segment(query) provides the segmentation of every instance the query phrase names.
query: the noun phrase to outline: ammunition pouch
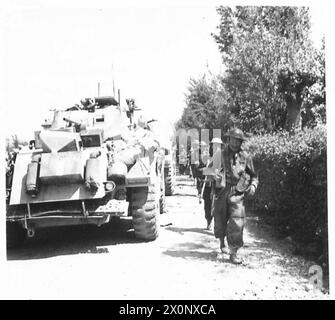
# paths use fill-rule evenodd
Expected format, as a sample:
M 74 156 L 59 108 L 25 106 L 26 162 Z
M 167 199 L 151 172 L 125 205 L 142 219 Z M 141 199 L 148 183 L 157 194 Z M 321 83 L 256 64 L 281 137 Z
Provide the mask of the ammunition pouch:
M 219 173 L 217 174 L 220 178 L 215 177 L 214 180 L 215 178 L 215 187 L 218 188 L 224 188 L 226 187 L 226 183 L 225 174 L 223 173 Z
M 236 186 L 236 191 L 240 193 L 244 193 L 249 188 L 251 181 L 250 175 L 249 175 L 245 172 L 243 172 L 240 176 L 240 178 Z

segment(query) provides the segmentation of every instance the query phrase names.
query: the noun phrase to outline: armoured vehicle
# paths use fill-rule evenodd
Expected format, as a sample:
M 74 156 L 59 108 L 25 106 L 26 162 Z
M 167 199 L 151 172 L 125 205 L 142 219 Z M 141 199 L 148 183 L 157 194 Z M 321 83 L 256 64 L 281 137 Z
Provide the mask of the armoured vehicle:
M 159 228 L 158 220 L 160 204 L 163 200 L 164 155 L 158 142 L 145 123 L 134 121 L 134 113 L 137 109 L 133 99 L 127 99 L 127 105 L 122 108 L 120 102 L 111 97 L 84 98 L 81 103 L 65 110 L 53 110 L 53 120 L 44 122 L 41 130 L 35 132 L 35 140 L 27 150 L 21 150 L 16 155 L 15 162 L 10 175 L 10 182 L 8 186 L 7 219 L 7 240 L 8 248 L 17 245 L 26 237 L 33 237 L 36 230 L 40 228 L 84 224 L 93 224 L 100 226 L 109 222 L 112 216 L 121 217 L 131 217 L 136 237 L 146 240 L 153 240 L 158 236 Z
M 165 194 L 166 196 L 170 196 L 174 194 L 175 183 L 176 171 L 176 167 L 173 154 L 170 148 L 164 148 L 165 153 L 164 162 L 164 184 Z

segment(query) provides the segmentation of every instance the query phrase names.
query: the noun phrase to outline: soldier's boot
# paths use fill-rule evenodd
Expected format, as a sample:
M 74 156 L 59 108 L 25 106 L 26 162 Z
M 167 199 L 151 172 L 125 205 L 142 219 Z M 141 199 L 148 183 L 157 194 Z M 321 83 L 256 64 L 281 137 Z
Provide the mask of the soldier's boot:
M 238 257 L 236 253 L 231 253 L 230 256 L 230 262 L 237 265 L 244 264 L 243 258 L 242 260 L 240 257 Z
M 230 250 L 225 246 L 224 237 L 222 238 L 220 238 L 220 251 L 224 254 L 229 254 L 230 252 Z

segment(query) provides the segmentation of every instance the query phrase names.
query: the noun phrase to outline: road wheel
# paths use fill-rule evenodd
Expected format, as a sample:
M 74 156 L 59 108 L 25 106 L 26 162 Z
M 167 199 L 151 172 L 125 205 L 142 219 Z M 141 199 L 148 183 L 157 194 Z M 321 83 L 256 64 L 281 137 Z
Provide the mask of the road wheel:
M 160 180 L 160 196 L 159 200 L 160 214 L 162 214 L 166 212 L 166 207 L 165 190 L 165 172 L 164 168 L 161 172 L 162 174 Z
M 130 198 L 129 206 L 133 218 L 132 219 L 135 235 L 137 238 L 145 240 L 153 240 L 157 238 L 159 231 L 159 224 L 158 220 L 159 210 L 159 199 L 155 187 L 151 186 L 145 187 L 132 188 Z
M 166 203 L 165 194 L 163 193 L 161 193 L 159 202 L 160 210 L 160 214 L 162 214 L 166 212 Z
M 170 196 L 173 195 L 174 191 L 175 177 L 174 171 L 172 163 L 169 163 L 169 165 L 166 169 L 165 167 L 165 180 L 164 178 L 165 184 L 165 194 L 166 196 Z
M 23 243 L 26 238 L 26 232 L 19 223 L 15 222 L 7 222 L 6 225 L 6 232 L 7 248 L 14 248 L 19 246 Z

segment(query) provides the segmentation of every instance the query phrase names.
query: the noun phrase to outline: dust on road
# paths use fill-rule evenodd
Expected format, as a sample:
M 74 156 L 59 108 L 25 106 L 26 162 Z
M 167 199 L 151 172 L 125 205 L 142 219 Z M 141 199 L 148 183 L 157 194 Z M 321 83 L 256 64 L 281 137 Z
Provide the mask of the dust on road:
M 116 222 L 112 225 L 100 228 L 94 227 L 75 227 L 48 229 L 40 232 L 35 239 L 25 244 L 22 248 L 8 251 L 5 275 L 1 281 L 7 286 L 5 298 L 59 299 L 216 299 L 328 299 L 328 295 L 323 293 L 309 284 L 308 269 L 313 263 L 291 253 L 290 248 L 280 241 L 275 239 L 260 227 L 255 217 L 248 218 L 245 234 L 245 247 L 241 249 L 241 254 L 246 262 L 247 266 L 237 266 L 230 263 L 227 257 L 218 252 L 218 242 L 214 237 L 212 232 L 205 229 L 206 223 L 203 212 L 203 204 L 199 204 L 193 181 L 185 177 L 178 177 L 175 195 L 166 198 L 168 212 L 160 217 L 161 229 L 159 238 L 152 242 L 143 242 L 135 239 L 130 220 Z

